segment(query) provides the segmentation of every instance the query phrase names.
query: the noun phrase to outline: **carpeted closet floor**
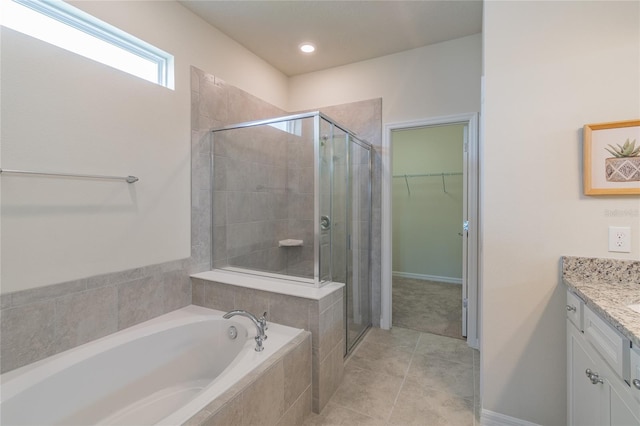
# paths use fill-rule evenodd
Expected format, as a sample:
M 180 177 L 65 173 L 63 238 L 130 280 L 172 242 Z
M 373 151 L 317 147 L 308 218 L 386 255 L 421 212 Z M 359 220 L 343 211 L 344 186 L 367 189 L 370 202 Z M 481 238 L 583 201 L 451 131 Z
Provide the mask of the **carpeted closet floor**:
M 462 339 L 462 309 L 461 305 L 462 291 L 462 285 L 398 277 L 394 276 L 392 285 L 393 297 L 392 325 L 418 331 Z

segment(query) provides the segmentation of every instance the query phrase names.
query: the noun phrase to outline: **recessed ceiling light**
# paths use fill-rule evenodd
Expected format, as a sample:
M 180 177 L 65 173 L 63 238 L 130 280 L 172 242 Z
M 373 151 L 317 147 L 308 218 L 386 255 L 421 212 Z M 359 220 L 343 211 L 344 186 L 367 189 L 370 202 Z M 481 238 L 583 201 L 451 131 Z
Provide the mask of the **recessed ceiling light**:
M 299 45 L 299 49 L 304 53 L 313 53 L 315 50 L 316 49 L 314 45 L 310 43 L 303 43 Z

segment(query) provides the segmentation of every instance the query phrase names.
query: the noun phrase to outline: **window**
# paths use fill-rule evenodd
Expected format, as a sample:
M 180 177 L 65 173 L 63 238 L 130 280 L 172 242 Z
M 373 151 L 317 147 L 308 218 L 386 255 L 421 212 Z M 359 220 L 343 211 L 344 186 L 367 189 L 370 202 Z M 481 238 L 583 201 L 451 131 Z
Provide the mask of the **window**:
M 173 89 L 173 56 L 125 32 L 59 0 L 2 0 L 2 25 L 96 61 L 168 88 Z
M 289 120 L 287 121 L 277 122 L 269 124 L 269 126 L 294 135 L 301 136 L 302 134 L 302 120 Z

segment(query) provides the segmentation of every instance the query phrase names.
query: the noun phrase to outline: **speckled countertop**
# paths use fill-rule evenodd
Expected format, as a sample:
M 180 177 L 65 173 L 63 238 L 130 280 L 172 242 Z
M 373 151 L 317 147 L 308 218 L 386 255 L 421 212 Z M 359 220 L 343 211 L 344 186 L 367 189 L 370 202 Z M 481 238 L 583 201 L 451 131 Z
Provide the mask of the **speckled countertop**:
M 627 261 L 608 259 L 571 257 L 562 257 L 562 274 L 564 283 L 585 301 L 586 305 L 598 314 L 632 341 L 634 347 L 640 347 L 640 314 L 627 307 L 627 305 L 640 303 L 640 261 Z

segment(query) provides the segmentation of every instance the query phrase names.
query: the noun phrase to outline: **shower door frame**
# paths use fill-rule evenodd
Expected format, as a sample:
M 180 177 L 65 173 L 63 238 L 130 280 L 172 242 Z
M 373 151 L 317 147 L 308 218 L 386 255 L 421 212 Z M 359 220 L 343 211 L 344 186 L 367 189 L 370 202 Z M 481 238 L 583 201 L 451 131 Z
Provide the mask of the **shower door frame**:
M 210 138 L 209 148 L 210 160 L 211 204 L 210 245 L 211 249 L 210 258 L 210 269 L 214 269 L 213 255 L 215 226 L 213 210 L 215 188 L 214 181 L 214 134 L 223 131 L 254 127 L 311 118 L 313 119 L 314 169 L 314 278 L 307 278 L 230 266 L 225 267 L 226 270 L 259 276 L 282 279 L 300 284 L 320 288 L 332 280 L 322 280 L 320 276 L 320 238 L 321 234 L 320 225 L 320 120 L 323 119 L 344 132 L 349 136 L 348 140 L 350 144 L 352 139 L 369 150 L 369 186 L 368 191 L 370 204 L 372 197 L 372 162 L 371 153 L 373 149 L 372 145 L 365 141 L 356 137 L 354 133 L 328 116 L 319 111 L 301 113 L 281 116 L 265 119 L 256 120 L 227 125 L 209 130 Z M 369 247 L 369 287 L 371 287 L 371 245 Z M 369 221 L 369 244 L 371 241 L 371 221 Z M 333 279 L 333 270 L 329 274 Z M 369 211 L 370 217 L 372 208 L 370 206 Z M 371 312 L 371 301 L 368 308 Z M 334 266 L 330 262 L 331 269 Z

